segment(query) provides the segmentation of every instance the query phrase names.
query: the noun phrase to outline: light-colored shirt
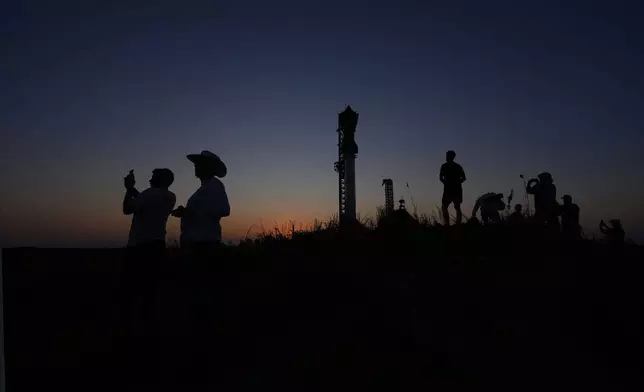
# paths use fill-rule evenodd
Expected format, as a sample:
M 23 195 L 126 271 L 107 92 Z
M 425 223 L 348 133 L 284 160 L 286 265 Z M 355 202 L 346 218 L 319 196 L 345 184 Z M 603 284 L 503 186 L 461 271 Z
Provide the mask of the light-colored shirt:
M 181 244 L 186 244 L 200 242 L 212 243 L 221 241 L 222 234 L 221 231 L 220 219 L 230 215 L 230 207 L 227 195 L 223 184 L 217 177 L 203 182 L 201 186 L 189 199 L 186 205 L 186 212 L 181 219 Z
M 133 246 L 148 242 L 161 240 L 165 242 L 167 220 L 175 205 L 176 199 L 175 194 L 166 189 L 156 188 L 148 188 L 142 192 L 135 198 L 129 202 L 133 215 L 129 236 L 128 246 Z

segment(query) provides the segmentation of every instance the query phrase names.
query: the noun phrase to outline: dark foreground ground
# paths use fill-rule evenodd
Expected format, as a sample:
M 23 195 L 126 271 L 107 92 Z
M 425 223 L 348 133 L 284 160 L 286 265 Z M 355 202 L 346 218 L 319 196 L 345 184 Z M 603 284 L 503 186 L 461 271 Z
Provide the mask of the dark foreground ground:
M 614 249 L 593 242 L 569 246 L 554 241 L 539 247 L 536 242 L 505 237 L 495 242 L 466 239 L 445 232 L 431 239 L 385 240 L 381 238 L 281 241 L 248 248 L 224 249 L 204 265 L 173 250 L 157 262 L 162 266 L 157 306 L 157 333 L 143 336 L 139 329 L 119 321 L 120 272 L 126 260 L 124 250 L 51 250 L 17 249 L 4 251 L 4 281 L 7 391 L 60 390 L 108 391 L 140 390 L 378 390 L 501 390 L 524 391 L 565 390 L 644 391 L 644 292 L 642 285 L 644 268 L 641 248 Z M 202 305 L 207 313 L 194 313 L 195 305 Z

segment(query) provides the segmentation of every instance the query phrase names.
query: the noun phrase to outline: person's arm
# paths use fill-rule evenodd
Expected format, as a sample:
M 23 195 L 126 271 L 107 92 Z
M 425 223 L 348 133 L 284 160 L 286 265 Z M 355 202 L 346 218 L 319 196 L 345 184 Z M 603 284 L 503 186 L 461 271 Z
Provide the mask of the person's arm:
M 474 217 L 475 217 L 480 207 L 480 199 L 481 198 L 477 199 L 473 209 L 472 212 L 471 216 Z
M 464 172 L 464 170 L 461 165 L 460 170 L 460 180 L 461 184 L 465 182 L 466 180 L 466 176 Z
M 226 191 L 225 190 L 222 185 L 221 204 L 221 209 L 220 216 L 223 217 L 228 217 L 230 214 L 230 206 Z
M 137 211 L 136 210 L 138 206 L 136 200 L 140 193 L 136 188 L 131 188 L 126 191 L 123 201 L 123 215 L 130 215 Z
M 539 182 L 538 181 L 537 179 L 532 179 L 528 181 L 526 188 L 526 192 L 529 194 L 535 194 L 536 189 L 535 185 Z
M 609 230 L 608 231 L 608 226 L 605 224 L 603 220 L 602 220 L 599 225 L 599 228 L 602 233 L 606 235 L 607 235 Z
M 204 199 L 200 206 L 201 212 L 214 219 L 219 219 L 230 215 L 230 207 L 228 198 L 223 184 L 219 183 L 217 187 L 210 193 L 208 201 Z
M 439 174 L 439 178 L 440 182 L 444 184 L 445 182 L 445 172 L 444 165 L 441 165 L 441 166 Z
M 213 215 L 218 219 L 222 217 L 226 217 L 230 215 L 230 207 L 229 202 L 226 191 L 222 183 L 219 188 L 215 194 L 214 202 L 209 205 L 213 208 L 207 208 L 206 211 L 208 214 Z

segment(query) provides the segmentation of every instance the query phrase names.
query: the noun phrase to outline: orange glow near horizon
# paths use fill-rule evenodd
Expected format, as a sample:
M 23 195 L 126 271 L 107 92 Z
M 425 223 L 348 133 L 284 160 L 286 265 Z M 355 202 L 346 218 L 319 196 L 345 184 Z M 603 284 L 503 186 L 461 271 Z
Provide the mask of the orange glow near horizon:
M 59 247 L 90 246 L 94 243 L 104 246 L 126 246 L 131 221 L 131 217 L 117 214 L 98 214 L 93 216 L 85 214 L 66 214 L 52 210 L 49 214 L 32 217 L 28 220 L 14 219 L 10 216 L 8 220 L 15 222 L 11 228 L 11 232 L 3 235 L 5 241 L 4 246 L 52 246 Z M 253 238 L 260 234 L 274 232 L 276 228 L 281 232 L 290 233 L 294 224 L 295 230 L 308 229 L 312 227 L 316 217 L 308 214 L 298 213 L 280 213 L 273 215 L 266 215 L 254 218 L 249 216 L 233 216 L 221 219 L 224 241 L 231 241 L 237 243 L 246 237 Z M 171 217 L 168 221 L 167 228 L 167 241 L 179 240 L 180 232 L 180 220 Z M 319 221 L 327 221 L 333 214 L 329 214 L 326 218 L 318 218 Z

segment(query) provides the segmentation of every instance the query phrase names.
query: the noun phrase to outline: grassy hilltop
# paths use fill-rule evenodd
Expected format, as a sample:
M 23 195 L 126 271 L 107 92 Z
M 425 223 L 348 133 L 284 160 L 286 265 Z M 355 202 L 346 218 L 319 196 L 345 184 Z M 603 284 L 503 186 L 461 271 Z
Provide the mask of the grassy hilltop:
M 191 390 L 205 384 L 225 390 L 258 389 L 328 390 L 332 388 L 418 390 L 433 387 L 443 390 L 541 390 L 547 389 L 589 390 L 641 390 L 644 341 L 642 333 L 644 327 L 642 278 L 644 253 L 640 246 L 613 247 L 593 241 L 566 242 L 532 228 L 459 226 L 448 229 L 401 220 L 370 229 L 360 226 L 346 232 L 322 226 L 310 232 L 276 233 L 233 247 L 226 247 L 206 258 L 190 257 L 173 248 L 156 260 L 162 271 L 156 299 L 157 333 L 141 335 L 127 344 L 118 319 L 118 297 L 121 270 L 127 259 L 125 249 L 68 250 L 28 249 L 4 250 L 4 283 L 7 378 L 7 390 L 33 390 L 46 384 L 81 390 L 150 389 Z M 197 301 L 208 311 L 196 320 L 190 310 Z

